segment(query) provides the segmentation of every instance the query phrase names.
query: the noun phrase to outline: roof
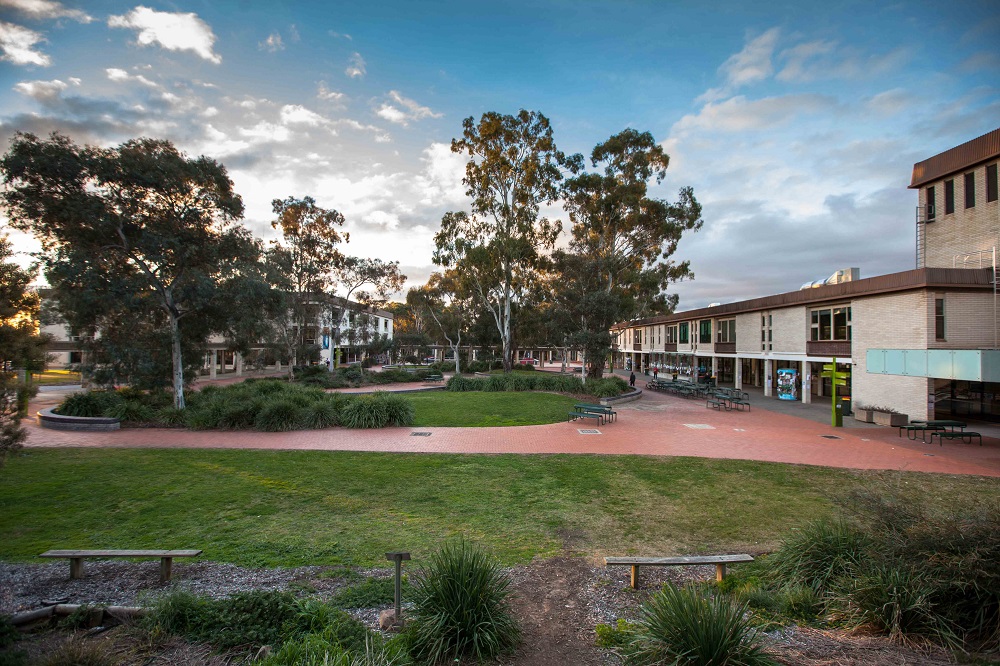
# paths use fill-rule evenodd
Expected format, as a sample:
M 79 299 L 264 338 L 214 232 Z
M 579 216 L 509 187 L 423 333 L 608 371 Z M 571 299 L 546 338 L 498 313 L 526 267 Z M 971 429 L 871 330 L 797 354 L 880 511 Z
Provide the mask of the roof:
M 1000 128 L 979 137 L 915 164 L 913 168 L 910 189 L 918 188 L 925 184 L 964 170 L 981 163 L 1000 156 Z
M 919 289 L 992 289 L 992 269 L 922 268 L 918 269 L 779 294 L 665 315 L 616 324 L 614 328 L 621 328 L 686 321 L 705 318 L 713 318 L 792 306 L 817 305 L 868 296 Z

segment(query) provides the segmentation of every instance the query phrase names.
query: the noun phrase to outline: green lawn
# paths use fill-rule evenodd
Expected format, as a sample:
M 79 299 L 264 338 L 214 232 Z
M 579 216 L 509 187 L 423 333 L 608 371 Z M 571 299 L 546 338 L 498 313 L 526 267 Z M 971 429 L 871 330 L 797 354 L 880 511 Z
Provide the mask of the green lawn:
M 0 476 L 0 558 L 25 561 L 50 548 L 203 548 L 205 559 L 263 566 L 292 566 L 310 564 L 384 565 L 384 552 L 408 549 L 419 559 L 447 539 L 462 535 L 483 544 L 508 564 L 562 552 L 668 554 L 770 550 L 787 530 L 833 511 L 832 496 L 860 487 L 887 487 L 904 492 L 911 501 L 972 508 L 980 498 L 997 496 L 997 480 L 911 473 L 876 474 L 756 462 L 622 456 L 425 455 L 298 451 L 68 449 L 29 449 L 10 457 Z
M 567 420 L 567 414 L 578 400 L 574 397 L 551 393 L 533 392 L 425 392 L 404 394 L 415 405 L 415 426 L 429 427 L 434 426 L 492 427 L 547 424 Z

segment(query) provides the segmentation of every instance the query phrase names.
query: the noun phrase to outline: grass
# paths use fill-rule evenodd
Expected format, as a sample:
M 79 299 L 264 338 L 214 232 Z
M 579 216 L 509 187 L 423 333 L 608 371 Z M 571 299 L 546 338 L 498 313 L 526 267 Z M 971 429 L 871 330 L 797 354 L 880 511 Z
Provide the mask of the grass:
M 570 396 L 548 393 L 528 392 L 494 393 L 470 392 L 457 393 L 445 392 L 406 393 L 405 398 L 413 403 L 415 410 L 414 427 L 481 427 L 535 425 L 565 421 L 574 404 L 580 400 Z
M 80 384 L 82 380 L 79 372 L 74 372 L 67 370 L 53 369 L 49 369 L 41 373 L 32 375 L 32 382 L 37 385 L 73 385 Z
M 0 539 L 3 559 L 30 560 L 49 548 L 202 548 L 205 559 L 255 566 L 338 565 L 385 566 L 384 552 L 406 550 L 421 559 L 458 534 L 494 553 L 505 565 L 561 553 L 564 548 L 592 554 L 678 554 L 772 551 L 790 528 L 834 514 L 833 496 L 855 489 L 887 483 L 906 490 L 916 503 L 956 507 L 997 492 L 996 479 L 908 473 L 884 474 L 745 461 L 617 456 L 414 455 L 347 452 L 66 448 L 22 450 L 0 470 Z

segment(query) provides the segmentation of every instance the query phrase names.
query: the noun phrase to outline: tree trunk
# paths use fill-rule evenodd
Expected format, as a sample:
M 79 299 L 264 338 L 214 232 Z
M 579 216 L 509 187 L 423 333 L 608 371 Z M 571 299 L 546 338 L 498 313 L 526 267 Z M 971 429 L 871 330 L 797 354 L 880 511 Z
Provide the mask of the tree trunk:
M 168 313 L 171 332 L 173 373 L 174 403 L 175 409 L 185 410 L 184 383 L 181 341 L 179 327 L 179 322 L 176 314 L 172 309 L 168 309 Z
M 511 326 L 510 322 L 511 314 L 511 306 L 509 295 L 505 297 L 502 339 L 503 370 L 505 374 L 512 372 L 513 367 L 511 341 Z

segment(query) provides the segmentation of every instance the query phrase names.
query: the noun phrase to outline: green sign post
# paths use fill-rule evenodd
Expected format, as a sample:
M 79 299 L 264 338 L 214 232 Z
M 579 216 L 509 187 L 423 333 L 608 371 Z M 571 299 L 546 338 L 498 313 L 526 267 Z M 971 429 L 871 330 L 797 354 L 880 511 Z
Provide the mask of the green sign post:
M 846 386 L 850 374 L 849 372 L 837 371 L 837 359 L 833 356 L 831 364 L 824 364 L 821 376 L 825 378 L 830 378 L 832 386 L 832 427 L 843 427 L 842 414 L 838 413 L 837 408 L 837 386 Z

